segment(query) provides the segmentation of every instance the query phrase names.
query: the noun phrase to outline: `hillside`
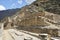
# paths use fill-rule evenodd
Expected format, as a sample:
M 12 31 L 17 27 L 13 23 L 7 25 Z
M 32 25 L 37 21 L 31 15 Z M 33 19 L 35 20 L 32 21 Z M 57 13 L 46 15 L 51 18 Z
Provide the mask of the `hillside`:
M 37 2 L 33 3 L 44 8 L 45 9 L 45 11 L 51 12 L 51 13 L 60 14 L 60 0 L 47 0 L 47 1 L 46 0 L 45 1 L 43 0 L 44 2 L 40 2 L 40 0 L 38 0 Z M 46 1 L 46 2 L 45 2 Z
M 21 9 L 10 9 L 8 10 L 0 11 L 0 20 L 4 19 L 6 17 L 12 16 L 16 14 L 16 12 L 17 12 Z
M 59 4 L 59 0 L 54 0 L 52 1 L 52 0 L 42 0 L 42 1 L 38 0 L 32 3 L 31 5 L 27 5 L 25 7 L 21 8 L 21 10 L 20 9 L 17 9 L 14 11 L 14 10 L 11 11 L 10 9 L 9 11 L 5 11 L 1 13 L 9 13 L 9 14 L 7 14 L 9 17 L 11 14 L 16 14 L 10 17 L 5 18 L 2 21 L 4 23 L 4 27 L 5 29 L 15 28 L 20 30 L 26 30 L 27 31 L 35 32 L 35 33 L 47 33 L 50 34 L 51 36 L 60 36 L 58 34 L 59 34 L 58 31 L 60 29 L 60 6 L 59 6 L 60 4 Z M 6 14 L 5 14 L 6 15 Z M 4 17 L 5 17 L 5 16 Z

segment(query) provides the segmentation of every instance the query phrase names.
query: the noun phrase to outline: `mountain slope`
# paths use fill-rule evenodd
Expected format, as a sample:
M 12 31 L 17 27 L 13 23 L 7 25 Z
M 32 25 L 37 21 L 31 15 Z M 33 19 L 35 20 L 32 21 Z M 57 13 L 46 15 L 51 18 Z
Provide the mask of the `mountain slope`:
M 50 34 L 51 36 L 58 36 L 58 30 L 60 28 L 60 26 L 59 26 L 60 24 L 58 24 L 60 22 L 60 15 L 59 15 L 60 14 L 60 9 L 58 9 L 59 8 L 59 6 L 57 6 L 59 3 L 58 0 L 56 0 L 54 1 L 54 0 L 52 1 L 52 0 L 47 0 L 45 1 L 46 0 L 40 1 L 40 0 L 38 0 L 34 2 L 31 5 L 25 6 L 25 7 L 21 8 L 21 10 L 18 11 L 18 12 L 16 12 L 13 10 L 13 11 L 15 15 L 11 16 L 11 17 L 8 17 L 3 22 L 4 23 L 4 27 L 5 29 L 16 28 L 20 30 L 21 29 L 21 30 L 27 30 L 27 31 L 36 32 L 36 33 L 47 33 Z M 58 12 L 57 10 L 59 10 Z M 55 4 L 53 5 L 53 4 Z M 55 9 L 57 9 L 55 10 Z M 56 2 L 56 3 L 55 3 Z M 57 4 L 58 3 L 58 4 Z M 11 12 L 10 12 L 11 13 Z M 16 13 L 16 14 L 15 13 Z M 59 18 L 59 19 L 58 19 Z
M 8 10 L 0 11 L 0 20 L 2 20 L 4 18 L 9 16 L 13 16 L 13 15 L 17 13 L 15 12 L 17 12 L 21 9 L 10 9 Z

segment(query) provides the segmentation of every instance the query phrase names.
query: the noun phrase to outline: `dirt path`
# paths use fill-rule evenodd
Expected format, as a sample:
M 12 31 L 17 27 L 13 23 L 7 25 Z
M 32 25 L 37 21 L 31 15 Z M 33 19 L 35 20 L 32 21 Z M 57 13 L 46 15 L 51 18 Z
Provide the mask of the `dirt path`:
M 13 39 L 10 34 L 9 34 L 7 30 L 4 30 L 3 36 L 3 40 L 13 40 Z

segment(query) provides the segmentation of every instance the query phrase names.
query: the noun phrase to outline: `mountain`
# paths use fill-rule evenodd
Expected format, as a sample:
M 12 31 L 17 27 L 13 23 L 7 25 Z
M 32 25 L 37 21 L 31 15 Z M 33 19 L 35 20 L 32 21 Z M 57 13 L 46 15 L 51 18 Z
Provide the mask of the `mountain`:
M 21 9 L 10 9 L 8 10 L 0 11 L 0 20 L 4 19 L 6 17 L 12 16 L 16 14 L 16 12 L 17 12 Z
M 20 9 L 16 9 L 12 10 L 14 9 L 8 11 L 4 11 L 1 13 L 2 18 L 3 16 L 2 17 L 3 14 L 2 13 L 6 13 L 4 15 L 9 16 L 11 17 L 8 17 L 2 20 L 3 24 L 4 22 L 4 27 L 5 29 L 14 28 L 21 30 L 25 30 L 38 33 L 47 33 L 51 35 L 52 36 L 58 36 L 58 29 L 60 29 L 60 11 L 59 0 L 38 0 L 34 2 L 30 5 L 27 5 L 19 10 Z M 12 17 L 12 15 L 13 15 L 13 16 Z M 5 17 L 6 16 L 4 16 L 4 17 Z

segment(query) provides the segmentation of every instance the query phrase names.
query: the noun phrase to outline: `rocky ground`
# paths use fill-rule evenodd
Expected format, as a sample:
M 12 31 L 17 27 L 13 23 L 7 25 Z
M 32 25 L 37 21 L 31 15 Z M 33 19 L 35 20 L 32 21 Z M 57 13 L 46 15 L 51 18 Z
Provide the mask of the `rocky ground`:
M 4 30 L 3 39 L 4 40 L 26 40 L 24 39 L 29 40 L 41 40 L 38 38 L 25 33 L 21 32 L 18 31 L 13 29 L 8 29 L 10 30 Z
M 43 33 L 45 34 L 41 33 L 43 34 L 39 33 L 39 34 L 26 31 L 22 30 L 10 29 L 6 30 L 4 30 L 3 33 L 2 38 L 0 35 L 0 40 L 46 40 L 50 40 L 51 37 L 51 40 L 53 39 L 54 40 L 60 40 L 60 38 L 58 37 L 52 37 L 47 34 Z M 45 37 L 45 38 L 41 36 L 44 35 Z M 46 38 L 47 38 L 48 39 L 46 39 Z

